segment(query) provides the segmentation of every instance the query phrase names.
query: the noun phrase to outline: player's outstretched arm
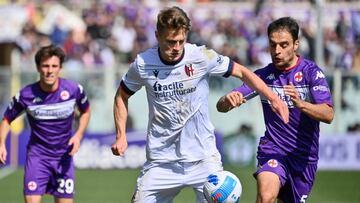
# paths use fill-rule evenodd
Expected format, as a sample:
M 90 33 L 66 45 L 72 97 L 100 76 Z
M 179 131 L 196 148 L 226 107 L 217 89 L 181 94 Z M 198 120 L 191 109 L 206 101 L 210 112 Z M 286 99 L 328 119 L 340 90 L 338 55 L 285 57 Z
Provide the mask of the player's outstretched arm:
M 8 133 L 10 129 L 10 125 L 6 119 L 3 119 L 0 124 L 0 164 L 5 164 L 6 162 L 7 151 L 6 148 L 6 140 Z
M 227 112 L 233 109 L 234 108 L 238 107 L 244 103 L 246 102 L 246 100 L 240 92 L 233 91 L 221 97 L 218 101 L 216 106 L 218 111 L 221 112 Z
M 116 133 L 116 140 L 114 144 L 111 145 L 112 153 L 117 156 L 123 156 L 128 145 L 126 137 L 126 124 L 128 113 L 128 100 L 130 96 L 130 95 L 125 92 L 121 86 L 120 85 L 116 93 L 113 110 L 114 118 Z
M 73 145 L 71 152 L 68 154 L 72 156 L 76 153 L 77 153 L 80 147 L 80 143 L 84 135 L 86 129 L 88 125 L 90 118 L 90 110 L 89 108 L 86 112 L 82 112 L 80 115 L 79 121 L 79 125 L 77 130 L 75 134 L 71 137 L 68 144 L 71 145 Z
M 281 116 L 282 120 L 286 123 L 288 123 L 289 119 L 289 111 L 287 106 L 285 102 L 280 99 L 257 75 L 245 67 L 237 63 L 234 63 L 234 65 L 232 75 L 241 79 L 242 80 L 249 86 L 254 90 L 266 97 L 270 102 L 273 109 L 277 114 Z

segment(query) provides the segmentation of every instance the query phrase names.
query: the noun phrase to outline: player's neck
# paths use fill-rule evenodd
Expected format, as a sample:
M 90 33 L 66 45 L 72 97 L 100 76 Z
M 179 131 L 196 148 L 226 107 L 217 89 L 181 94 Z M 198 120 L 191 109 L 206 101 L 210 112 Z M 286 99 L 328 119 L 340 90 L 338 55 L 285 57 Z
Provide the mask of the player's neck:
M 161 51 L 159 46 L 158 50 L 158 54 L 161 61 L 166 65 L 174 65 L 180 62 L 183 58 L 185 53 L 185 48 L 183 51 L 181 55 L 177 60 L 171 61 L 167 60 L 163 53 Z
M 297 66 L 299 64 L 300 60 L 300 56 L 296 55 L 292 61 L 287 67 L 277 68 L 278 69 L 282 71 L 287 72 L 291 70 Z
M 59 79 L 55 81 L 54 84 L 49 85 L 44 82 L 40 80 L 39 83 L 40 87 L 42 91 L 50 93 L 50 92 L 54 92 L 58 89 L 59 85 Z

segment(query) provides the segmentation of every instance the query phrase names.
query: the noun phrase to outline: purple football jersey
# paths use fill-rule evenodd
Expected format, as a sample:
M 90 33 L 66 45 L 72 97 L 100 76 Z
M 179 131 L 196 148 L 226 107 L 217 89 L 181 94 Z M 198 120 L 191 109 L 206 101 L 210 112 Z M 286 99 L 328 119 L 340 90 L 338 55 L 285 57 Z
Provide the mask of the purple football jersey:
M 27 86 L 20 90 L 20 92 L 14 96 L 4 114 L 4 118 L 10 123 L 22 113 L 26 111 L 28 121 L 31 128 L 31 133 L 29 142 L 27 147 L 29 155 L 37 155 L 58 158 L 71 149 L 70 148 L 67 143 L 72 135 L 72 126 L 74 115 L 75 106 L 78 106 L 79 111 L 84 112 L 88 110 L 89 104 L 87 97 L 81 85 L 73 81 L 60 78 L 59 81 L 59 86 L 57 90 L 53 92 L 44 92 L 40 87 L 39 82 L 34 83 Z
M 314 62 L 301 58 L 299 58 L 297 65 L 288 71 L 280 71 L 274 67 L 272 63 L 264 68 L 256 70 L 255 73 L 283 100 L 287 103 L 289 110 L 289 123 L 285 124 L 280 117 L 272 110 L 269 102 L 265 97 L 261 97 L 266 128 L 265 136 L 261 138 L 259 148 L 259 153 L 292 155 L 305 160 L 310 163 L 317 162 L 318 158 L 319 142 L 319 122 L 311 118 L 295 107 L 289 96 L 285 95 L 283 87 L 291 82 L 295 87 L 299 93 L 301 99 L 311 103 L 318 104 L 324 103 L 333 106 L 330 90 L 323 72 Z M 241 93 L 249 100 L 258 94 L 245 84 L 233 90 Z M 274 146 L 267 145 L 267 143 L 272 142 Z

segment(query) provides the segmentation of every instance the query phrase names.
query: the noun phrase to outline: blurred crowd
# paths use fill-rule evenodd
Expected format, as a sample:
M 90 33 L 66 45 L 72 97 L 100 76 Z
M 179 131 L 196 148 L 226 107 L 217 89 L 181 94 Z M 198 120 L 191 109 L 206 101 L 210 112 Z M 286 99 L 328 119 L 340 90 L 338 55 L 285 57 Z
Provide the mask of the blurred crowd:
M 32 64 L 34 51 L 40 46 L 51 43 L 58 44 L 64 48 L 68 56 L 65 67 L 69 69 L 111 67 L 119 63 L 127 63 L 132 61 L 138 52 L 156 44 L 154 32 L 157 12 L 163 7 L 176 3 L 182 5 L 192 18 L 192 29 L 188 37 L 188 41 L 199 45 L 205 45 L 245 65 L 257 67 L 266 65 L 271 61 L 267 48 L 268 44 L 266 29 L 268 23 L 283 14 L 275 13 L 276 10 L 266 6 L 259 10 L 253 9 L 253 6 L 244 6 L 252 3 L 247 1 L 243 1 L 236 3 L 232 1 L 214 6 L 190 6 L 183 1 L 139 0 L 135 1 L 119 0 L 103 0 L 89 1 L 73 0 L 63 1 L 40 0 L 36 1 L 21 1 L 0 7 L 25 10 L 26 17 L 22 23 L 17 24 L 21 26 L 20 35 L 13 39 L 21 53 L 21 57 L 25 64 Z M 345 4 L 339 4 L 344 7 L 338 9 L 333 16 L 334 22 L 325 24 L 323 32 L 325 68 L 339 68 L 345 71 L 360 71 L 360 8 L 348 8 Z M 301 25 L 301 46 L 300 54 L 309 59 L 315 59 L 315 39 L 317 28 L 314 11 L 307 10 L 299 15 L 294 11 Z M 311 4 L 311 1 L 301 1 L 282 1 L 286 2 L 293 2 Z M 284 16 L 293 14 L 285 8 L 283 12 Z

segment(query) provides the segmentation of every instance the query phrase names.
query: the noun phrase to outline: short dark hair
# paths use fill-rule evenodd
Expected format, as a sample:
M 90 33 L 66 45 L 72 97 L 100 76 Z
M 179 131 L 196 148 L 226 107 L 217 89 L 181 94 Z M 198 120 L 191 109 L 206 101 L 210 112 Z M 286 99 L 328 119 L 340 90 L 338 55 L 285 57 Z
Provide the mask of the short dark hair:
M 40 48 L 35 55 L 35 62 L 37 67 L 39 67 L 42 61 L 49 58 L 53 56 L 57 56 L 60 60 L 60 65 L 61 67 L 65 59 L 65 53 L 61 48 L 51 44 L 52 45 L 45 46 Z
M 156 28 L 157 26 L 157 31 L 161 33 L 163 30 L 168 29 L 173 29 L 177 30 L 179 29 L 183 29 L 187 32 L 189 31 L 191 26 L 190 24 L 190 20 L 185 11 L 180 8 L 176 6 L 172 7 L 161 10 L 157 17 L 157 23 Z
M 288 31 L 291 35 L 294 41 L 297 40 L 298 40 L 299 32 L 299 26 L 295 19 L 294 19 L 290 17 L 282 17 L 270 23 L 267 30 L 268 36 L 269 37 L 272 32 L 280 30 L 284 30 Z

